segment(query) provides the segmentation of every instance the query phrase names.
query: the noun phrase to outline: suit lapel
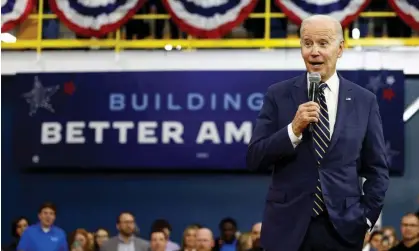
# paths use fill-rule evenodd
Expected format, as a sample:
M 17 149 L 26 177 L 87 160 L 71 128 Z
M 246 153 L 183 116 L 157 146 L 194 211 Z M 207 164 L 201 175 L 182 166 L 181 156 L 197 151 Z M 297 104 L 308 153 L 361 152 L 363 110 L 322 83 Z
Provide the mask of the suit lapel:
M 298 106 L 303 103 L 308 102 L 308 90 L 307 77 L 305 72 L 304 74 L 303 74 L 296 78 L 296 80 L 294 84 L 294 88 L 292 90 L 292 95 L 295 105 L 296 109 L 298 109 Z
M 338 74 L 340 83 L 339 89 L 338 102 L 336 117 L 336 121 L 330 145 L 327 152 L 330 152 L 338 141 L 340 134 L 346 123 L 346 120 L 349 116 L 353 109 L 353 103 L 354 97 L 352 97 L 351 88 L 349 82 Z

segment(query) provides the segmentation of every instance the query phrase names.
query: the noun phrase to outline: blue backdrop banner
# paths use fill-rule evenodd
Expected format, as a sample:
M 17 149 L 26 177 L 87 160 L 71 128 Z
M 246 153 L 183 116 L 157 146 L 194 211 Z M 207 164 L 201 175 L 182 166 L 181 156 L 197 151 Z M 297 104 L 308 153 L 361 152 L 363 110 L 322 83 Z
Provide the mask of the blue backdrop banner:
M 257 114 L 262 104 L 264 93 L 269 85 L 299 75 L 301 71 L 176 71 L 170 72 L 61 73 L 16 74 L 14 84 L 2 88 L 6 95 L 11 95 L 14 101 L 13 124 L 14 159 L 16 164 L 23 168 L 34 167 L 64 167 L 83 168 L 98 167 L 102 168 L 113 167 L 146 169 L 244 169 L 247 146 Z M 389 160 L 393 173 L 403 173 L 404 124 L 402 119 L 404 107 L 404 75 L 402 71 L 342 71 L 343 76 L 369 89 L 377 95 L 381 111 Z

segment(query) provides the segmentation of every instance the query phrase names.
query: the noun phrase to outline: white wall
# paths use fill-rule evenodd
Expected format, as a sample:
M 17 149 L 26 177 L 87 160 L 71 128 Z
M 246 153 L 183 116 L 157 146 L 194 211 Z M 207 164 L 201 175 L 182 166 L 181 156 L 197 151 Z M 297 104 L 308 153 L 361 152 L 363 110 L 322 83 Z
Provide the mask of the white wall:
M 180 70 L 304 70 L 304 64 L 301 58 L 299 49 L 282 50 L 221 50 L 181 51 L 126 51 L 116 54 L 112 51 L 45 51 L 38 57 L 36 52 L 2 52 L 1 69 L 1 74 L 13 74 L 19 72 L 84 72 L 107 71 L 150 71 L 157 70 L 161 71 Z M 338 65 L 338 70 L 346 70 L 363 69 L 374 70 L 385 69 L 404 70 L 405 74 L 419 74 L 419 49 L 411 48 L 363 51 L 359 50 L 346 50 Z

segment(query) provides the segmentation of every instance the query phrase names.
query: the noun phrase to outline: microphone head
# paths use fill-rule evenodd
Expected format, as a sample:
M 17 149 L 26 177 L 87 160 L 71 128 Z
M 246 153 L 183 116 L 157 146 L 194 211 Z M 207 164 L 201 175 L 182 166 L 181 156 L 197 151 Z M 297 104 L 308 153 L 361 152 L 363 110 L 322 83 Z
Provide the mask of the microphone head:
M 308 78 L 310 83 L 315 83 L 319 84 L 321 81 L 321 77 L 320 73 L 316 72 L 312 72 L 314 73 L 309 73 L 309 74 Z

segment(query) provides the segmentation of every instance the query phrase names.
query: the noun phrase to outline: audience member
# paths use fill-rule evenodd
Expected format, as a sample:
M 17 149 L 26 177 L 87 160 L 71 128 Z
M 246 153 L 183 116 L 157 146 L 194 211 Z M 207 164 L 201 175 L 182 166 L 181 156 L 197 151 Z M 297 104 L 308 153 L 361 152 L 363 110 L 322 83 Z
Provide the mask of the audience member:
M 39 223 L 29 226 L 23 233 L 19 242 L 17 249 L 19 251 L 54 251 L 58 250 L 63 251 L 68 251 L 68 247 L 66 239 L 66 235 L 64 231 L 60 228 L 53 225 L 55 221 L 56 217 L 56 208 L 54 204 L 50 203 L 44 203 L 40 208 L 38 212 Z
M 213 234 L 211 230 L 207 228 L 201 228 L 197 230 L 196 237 L 197 244 L 196 251 L 212 251 L 214 247 L 214 239 Z
M 198 226 L 194 225 L 190 225 L 184 230 L 181 245 L 181 249 L 178 251 L 196 251 L 196 233 L 199 228 Z
M 236 235 L 237 229 L 237 225 L 236 221 L 232 218 L 225 218 L 219 223 L 220 237 L 216 239 L 215 245 L 215 249 L 218 251 L 236 251 L 237 242 Z
M 81 228 L 77 229 L 69 235 L 68 242 L 70 251 L 92 251 L 90 240 L 88 235 L 89 233 L 84 229 Z
M 17 247 L 22 234 L 29 224 L 29 220 L 25 217 L 20 217 L 18 218 L 12 222 L 11 233 L 14 240 L 11 244 L 4 248 L 5 251 L 17 251 Z
M 122 212 L 117 218 L 117 224 L 116 226 L 119 232 L 117 236 L 111 238 L 102 245 L 100 250 L 103 251 L 127 250 L 132 251 L 148 251 L 149 247 L 149 243 L 143 239 L 139 238 L 134 235 L 136 228 L 135 218 L 134 218 L 133 214 L 126 212 Z
M 381 243 L 383 236 L 383 235 L 382 231 L 378 230 L 376 230 L 371 233 L 369 243 L 371 247 L 374 250 L 380 250 L 381 248 Z
M 39 223 L 28 227 L 29 223 L 28 219 L 24 217 L 17 218 L 12 224 L 11 232 L 15 240 L 10 244 L 1 248 L 5 251 L 117 251 L 123 250 L 128 251 L 262 251 L 260 244 L 261 222 L 257 222 L 252 226 L 251 231 L 240 234 L 235 220 L 231 218 L 224 218 L 219 222 L 220 237 L 215 241 L 212 231 L 197 224 L 190 225 L 184 230 L 180 247 L 176 249 L 176 243 L 172 242 L 172 247 L 168 248 L 172 227 L 166 219 L 159 219 L 153 222 L 151 229 L 150 242 L 135 236 L 138 231 L 134 216 L 130 213 L 124 212 L 117 217 L 116 227 L 119 233 L 118 235 L 109 239 L 109 231 L 101 227 L 94 233 L 90 233 L 84 229 L 80 228 L 71 233 L 66 240 L 65 232 L 54 224 L 56 216 L 56 207 L 51 203 L 43 203 L 38 212 Z M 388 226 L 382 227 L 375 231 L 366 233 L 362 251 L 402 251 L 406 250 L 419 251 L 419 219 L 414 212 L 403 216 L 400 227 L 402 238 L 399 243 L 395 228 Z
M 371 233 L 367 231 L 367 233 L 365 235 L 363 247 L 362 251 L 378 251 L 375 248 L 371 247 L 370 243 Z
M 395 247 L 390 250 L 392 251 L 408 251 L 406 250 L 415 251 L 419 251 L 419 219 L 415 214 L 411 213 L 409 213 L 404 216 L 401 221 L 401 225 L 400 227 L 402 238 L 399 244 Z
M 386 239 L 387 243 L 388 241 L 388 246 L 391 248 L 397 245 L 398 244 L 398 240 L 395 228 L 394 227 L 386 226 L 381 229 L 383 233 L 383 239 Z
M 262 247 L 261 249 L 260 242 L 260 238 L 256 238 L 258 239 L 253 240 L 252 244 L 252 248 L 248 251 L 262 251 L 263 249 Z
M 155 231 L 151 233 L 150 238 L 150 251 L 164 251 L 166 250 L 167 242 L 168 244 L 167 235 L 162 231 Z
M 253 244 L 252 239 L 251 233 L 244 233 L 240 235 L 237 242 L 237 251 L 247 251 L 251 249 Z
M 255 242 L 256 240 L 260 238 L 261 231 L 262 225 L 262 223 L 261 222 L 257 222 L 259 223 L 255 223 L 252 227 L 251 234 L 252 237 L 252 241 Z
M 89 249 L 89 250 L 94 251 L 94 246 L 95 240 L 94 233 L 90 232 L 88 232 Z
M 176 251 L 180 249 L 180 245 L 170 240 L 170 236 L 172 229 L 172 228 L 168 221 L 164 219 L 158 219 L 157 221 L 156 219 L 152 225 L 151 232 L 157 231 L 161 231 L 165 233 L 167 240 L 167 242 L 166 251 Z
M 94 238 L 94 251 L 100 251 L 100 248 L 103 244 L 105 242 L 109 239 L 109 231 L 103 228 L 99 228 L 95 233 Z

